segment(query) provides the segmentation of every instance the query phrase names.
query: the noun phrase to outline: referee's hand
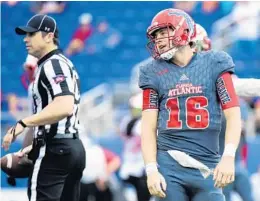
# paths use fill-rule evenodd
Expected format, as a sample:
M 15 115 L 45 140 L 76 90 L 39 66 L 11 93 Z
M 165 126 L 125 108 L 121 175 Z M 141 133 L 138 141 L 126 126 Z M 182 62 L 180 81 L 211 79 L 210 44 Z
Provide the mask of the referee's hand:
M 6 152 L 7 151 L 8 151 L 10 146 L 13 141 L 15 141 L 17 135 L 23 132 L 24 131 L 24 127 L 18 123 L 19 124 L 17 124 L 9 129 L 3 139 L 2 146 Z

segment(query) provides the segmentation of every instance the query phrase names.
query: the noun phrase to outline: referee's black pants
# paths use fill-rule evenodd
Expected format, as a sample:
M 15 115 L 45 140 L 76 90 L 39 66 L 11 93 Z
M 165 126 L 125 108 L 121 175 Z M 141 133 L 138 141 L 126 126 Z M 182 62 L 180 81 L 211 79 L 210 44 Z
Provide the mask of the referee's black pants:
M 28 197 L 30 201 L 78 201 L 80 196 L 80 182 L 85 165 L 85 150 L 82 143 L 80 139 L 76 138 L 70 138 L 68 139 L 52 139 L 43 146 L 38 146 L 34 144 L 33 149 L 29 155 L 29 156 L 34 162 L 34 167 L 32 173 L 29 178 L 28 187 Z

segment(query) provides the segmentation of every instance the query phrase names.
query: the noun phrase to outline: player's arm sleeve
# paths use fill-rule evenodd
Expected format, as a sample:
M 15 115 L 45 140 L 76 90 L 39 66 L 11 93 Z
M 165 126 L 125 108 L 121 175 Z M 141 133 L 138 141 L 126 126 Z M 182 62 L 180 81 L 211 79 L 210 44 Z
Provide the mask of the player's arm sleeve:
M 221 104 L 223 110 L 239 106 L 239 101 L 234 88 L 231 76 L 232 75 L 228 72 L 226 72 L 219 77 L 216 84 L 218 94 Z
M 260 79 L 246 79 L 234 78 L 233 81 L 235 89 L 236 92 L 238 96 L 251 97 L 256 96 L 260 96 Z
M 147 71 L 144 67 L 140 67 L 139 76 L 139 86 L 142 90 L 143 88 L 143 110 L 152 109 L 158 109 L 158 92 L 155 78 L 156 77 L 152 76 L 151 72 Z
M 71 68 L 64 62 L 57 59 L 53 59 L 48 61 L 44 64 L 42 72 L 41 72 L 43 76 L 42 82 L 45 88 L 46 86 L 50 93 L 53 97 L 68 95 L 72 95 L 75 93 L 73 92 L 74 84 L 73 77 Z
M 147 88 L 149 89 L 144 89 L 143 92 L 143 110 L 154 109 L 158 109 L 159 102 L 158 98 L 158 94 L 155 90 L 151 89 Z

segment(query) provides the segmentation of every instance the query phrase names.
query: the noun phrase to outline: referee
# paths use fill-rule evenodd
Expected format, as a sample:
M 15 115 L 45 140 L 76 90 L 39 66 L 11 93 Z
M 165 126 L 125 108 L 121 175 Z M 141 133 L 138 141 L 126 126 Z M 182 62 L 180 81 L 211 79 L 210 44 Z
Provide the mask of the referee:
M 18 135 L 22 133 L 26 127 L 34 127 L 34 140 L 32 148 L 28 157 L 34 161 L 34 167 L 28 183 L 28 196 L 30 201 L 75 201 L 79 200 L 80 181 L 85 165 L 85 151 L 81 141 L 78 136 L 79 128 L 78 112 L 80 99 L 79 82 L 79 78 L 75 68 L 70 60 L 65 57 L 58 48 L 59 44 L 58 30 L 56 22 L 52 17 L 45 15 L 34 15 L 28 22 L 26 26 L 18 27 L 15 30 L 18 35 L 25 35 L 24 40 L 28 53 L 39 59 L 32 88 L 33 102 L 33 115 L 19 121 L 10 129 L 4 137 L 2 146 L 6 151 Z

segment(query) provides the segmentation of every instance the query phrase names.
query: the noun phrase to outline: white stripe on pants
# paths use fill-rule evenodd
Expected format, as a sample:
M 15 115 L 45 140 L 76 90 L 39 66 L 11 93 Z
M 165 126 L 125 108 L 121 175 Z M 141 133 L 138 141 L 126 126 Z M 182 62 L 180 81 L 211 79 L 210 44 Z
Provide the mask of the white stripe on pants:
M 41 164 L 42 160 L 45 155 L 46 149 L 46 145 L 43 145 L 45 146 L 41 147 L 39 151 L 39 155 L 35 163 L 32 176 L 31 181 L 31 199 L 29 200 L 33 201 L 36 201 L 37 195 L 36 189 L 37 187 L 37 179 Z

